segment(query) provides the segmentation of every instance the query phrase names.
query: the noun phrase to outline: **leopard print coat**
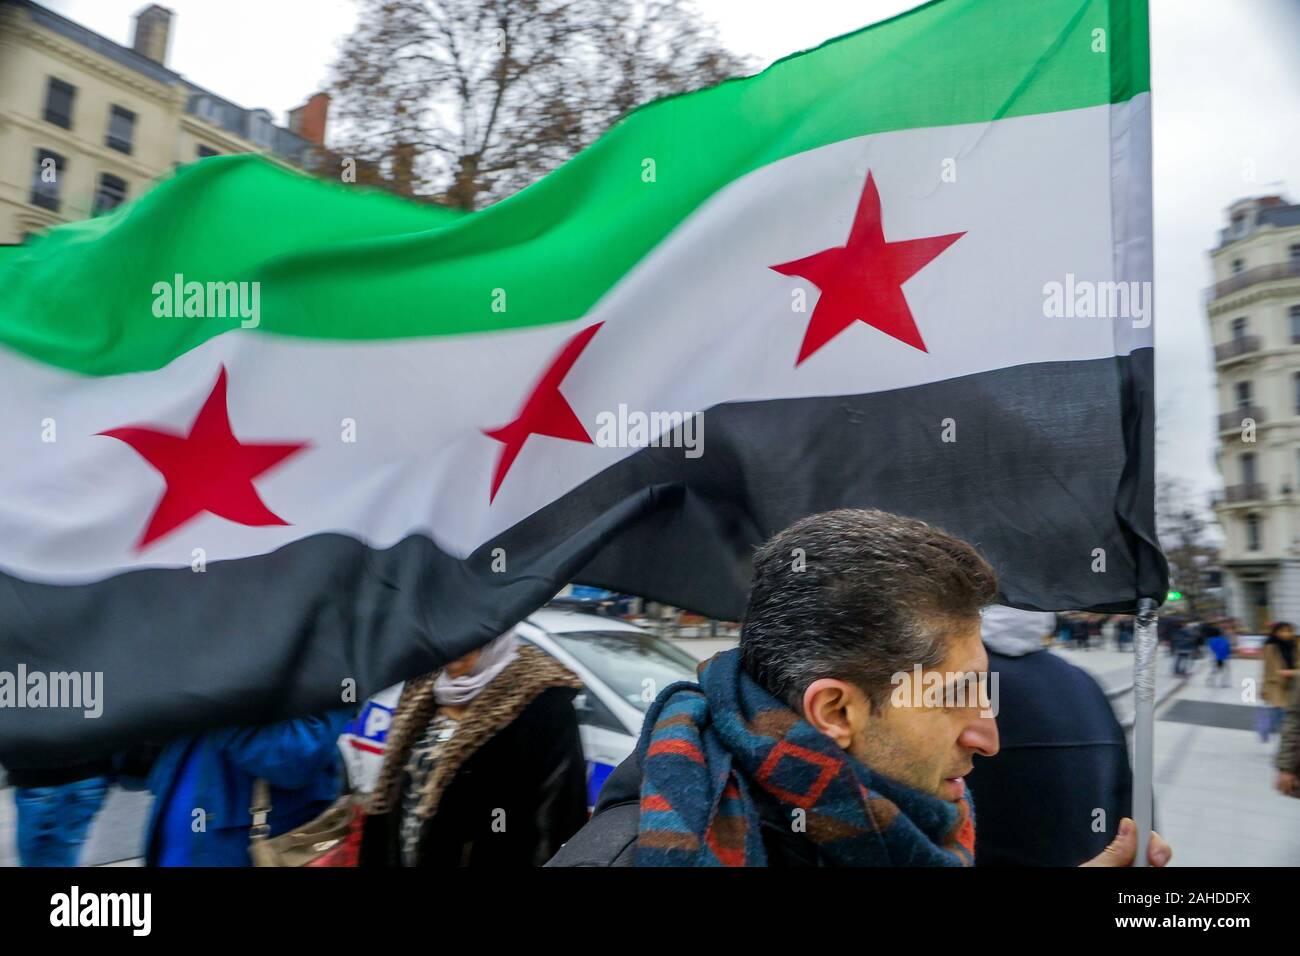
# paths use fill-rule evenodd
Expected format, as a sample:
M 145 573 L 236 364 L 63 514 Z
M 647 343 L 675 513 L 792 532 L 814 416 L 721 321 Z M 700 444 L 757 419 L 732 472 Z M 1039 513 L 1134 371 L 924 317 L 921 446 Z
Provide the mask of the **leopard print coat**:
M 416 812 L 421 819 L 431 819 L 436 812 L 440 798 L 466 760 L 499 731 L 510 724 L 540 693 L 552 687 L 582 688 L 581 680 L 551 656 L 529 645 L 521 643 L 516 656 L 470 703 L 458 724 L 455 735 L 445 743 L 436 765 L 426 780 Z M 384 761 L 366 807 L 367 815 L 385 814 L 400 805 L 403 774 L 411 750 L 435 713 L 437 705 L 433 690 L 439 671 L 407 682 L 400 697 L 388 735 Z

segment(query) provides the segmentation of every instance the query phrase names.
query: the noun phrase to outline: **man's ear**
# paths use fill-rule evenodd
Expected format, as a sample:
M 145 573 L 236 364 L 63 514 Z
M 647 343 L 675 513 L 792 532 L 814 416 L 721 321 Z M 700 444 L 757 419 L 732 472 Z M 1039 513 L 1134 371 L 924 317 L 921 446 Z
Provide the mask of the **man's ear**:
M 848 682 L 831 678 L 822 678 L 811 683 L 805 690 L 802 701 L 804 718 L 818 730 L 831 738 L 843 749 L 849 750 L 854 734 L 854 719 L 862 720 L 867 712 L 865 697 L 859 689 Z

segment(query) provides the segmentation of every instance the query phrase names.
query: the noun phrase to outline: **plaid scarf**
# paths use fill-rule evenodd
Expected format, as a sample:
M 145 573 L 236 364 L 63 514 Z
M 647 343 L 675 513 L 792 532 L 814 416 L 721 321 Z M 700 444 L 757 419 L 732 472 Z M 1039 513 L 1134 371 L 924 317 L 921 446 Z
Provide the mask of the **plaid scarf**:
M 974 824 L 969 794 L 957 805 L 876 774 L 763 689 L 741 669 L 739 650 L 728 650 L 700 664 L 698 684 L 678 682 L 665 689 L 649 709 L 638 746 L 643 772 L 636 860 L 637 866 L 763 866 L 767 864 L 754 788 L 778 804 L 796 831 L 815 844 L 823 857 L 838 866 L 968 866 L 973 864 Z

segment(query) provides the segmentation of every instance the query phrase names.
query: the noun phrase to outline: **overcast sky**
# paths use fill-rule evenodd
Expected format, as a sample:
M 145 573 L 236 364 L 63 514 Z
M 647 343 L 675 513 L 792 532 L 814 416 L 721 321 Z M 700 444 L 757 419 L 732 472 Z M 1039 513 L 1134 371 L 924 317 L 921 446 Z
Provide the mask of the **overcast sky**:
M 1215 242 L 1226 205 L 1244 195 L 1280 193 L 1300 202 L 1300 63 L 1295 52 L 1300 29 L 1300 0 L 1151 0 L 1155 215 L 1157 384 L 1160 419 L 1159 470 L 1186 478 L 1197 492 L 1206 493 L 1220 484 L 1213 462 L 1215 407 L 1203 295 L 1210 282 L 1207 251 Z M 339 39 L 350 31 L 356 16 L 353 0 L 167 0 L 175 14 L 168 66 L 244 107 L 267 107 L 282 123 L 286 112 L 323 84 Z M 908 0 L 696 0 L 703 14 L 717 24 L 724 44 L 759 65 L 915 6 Z M 118 42 L 129 45 L 130 16 L 146 4 L 141 0 L 45 0 L 45 5 Z

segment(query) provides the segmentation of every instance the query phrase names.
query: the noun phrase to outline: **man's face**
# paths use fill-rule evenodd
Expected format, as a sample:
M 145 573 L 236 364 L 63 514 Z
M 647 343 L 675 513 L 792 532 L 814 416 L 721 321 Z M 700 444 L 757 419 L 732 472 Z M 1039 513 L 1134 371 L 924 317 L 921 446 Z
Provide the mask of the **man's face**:
M 919 707 L 914 672 L 909 674 L 880 710 L 871 713 L 865 696 L 849 709 L 848 722 L 853 732 L 847 749 L 871 769 L 908 785 L 950 801 L 959 801 L 965 792 L 965 775 L 971 770 L 973 754 L 995 755 L 999 748 L 997 728 L 985 694 L 970 692 L 977 687 L 971 675 L 986 675 L 989 661 L 981 639 L 979 617 L 954 626 L 947 634 L 948 655 L 935 671 L 922 670 Z M 966 678 L 962 702 L 955 688 Z

